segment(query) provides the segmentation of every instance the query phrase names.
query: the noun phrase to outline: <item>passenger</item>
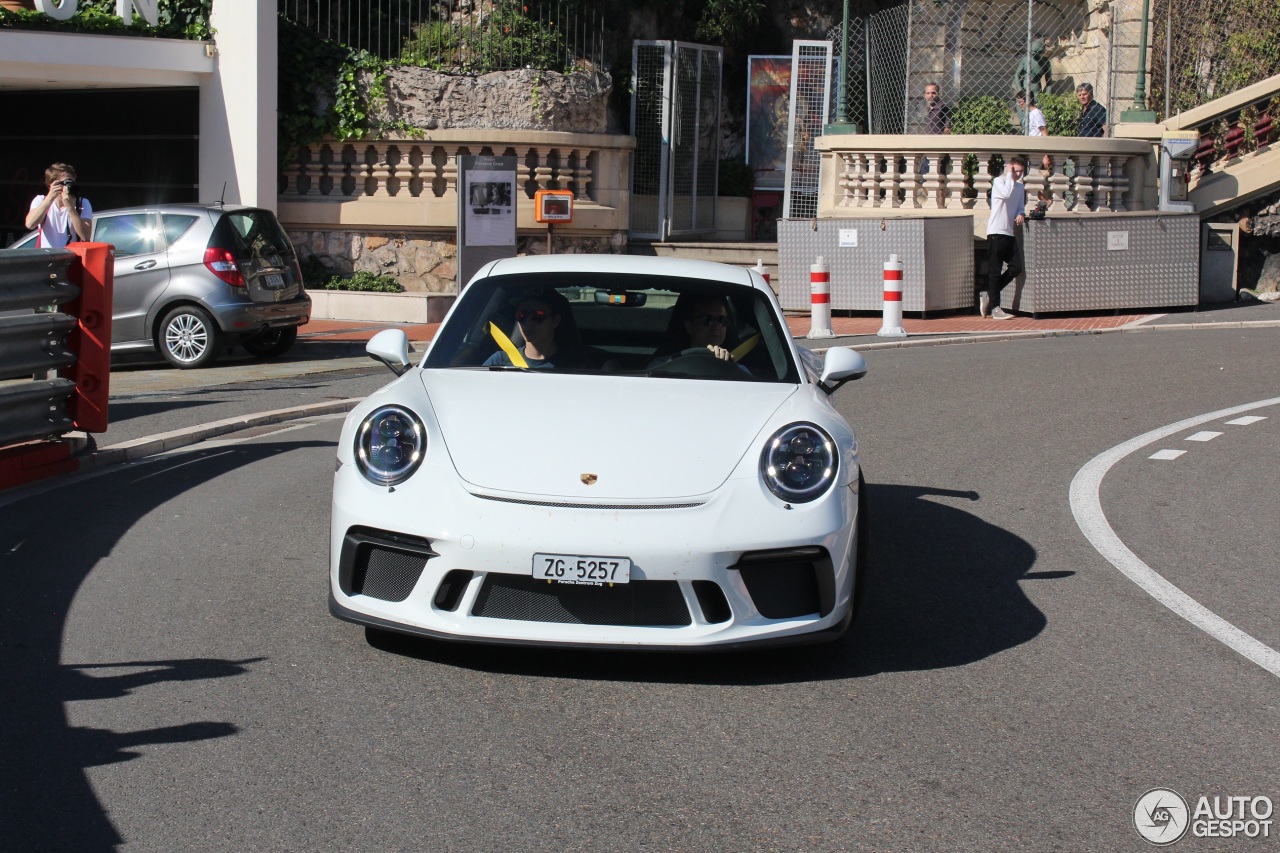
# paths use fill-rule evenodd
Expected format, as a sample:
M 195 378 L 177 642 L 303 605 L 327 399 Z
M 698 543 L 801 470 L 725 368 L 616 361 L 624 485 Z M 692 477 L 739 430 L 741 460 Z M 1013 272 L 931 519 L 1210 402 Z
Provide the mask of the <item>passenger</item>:
M 534 294 L 521 298 L 514 315 L 524 341 L 521 351 L 526 367 L 533 369 L 552 369 L 556 367 L 577 367 L 582 361 L 564 349 L 558 339 L 558 334 L 569 310 L 567 300 L 553 291 L 545 294 Z M 484 362 L 484 366 L 517 367 L 505 349 L 500 348 Z

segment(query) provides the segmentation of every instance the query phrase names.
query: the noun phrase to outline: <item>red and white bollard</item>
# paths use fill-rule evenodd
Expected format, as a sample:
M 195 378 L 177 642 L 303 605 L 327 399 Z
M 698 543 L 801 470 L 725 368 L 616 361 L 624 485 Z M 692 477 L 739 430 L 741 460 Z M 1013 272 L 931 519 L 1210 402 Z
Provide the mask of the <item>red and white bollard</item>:
M 902 306 L 903 290 L 903 265 L 896 254 L 892 254 L 883 269 L 883 324 L 877 335 L 881 337 L 903 337 L 907 335 L 902 324 L 903 310 Z
M 751 268 L 755 272 L 759 273 L 764 280 L 766 284 L 771 286 L 770 275 L 766 268 L 764 266 L 761 259 L 758 258 L 755 267 Z
M 822 256 L 818 256 L 815 263 L 811 266 L 810 280 L 811 288 L 811 327 L 807 339 L 836 337 L 831 327 L 830 282 L 829 269 Z

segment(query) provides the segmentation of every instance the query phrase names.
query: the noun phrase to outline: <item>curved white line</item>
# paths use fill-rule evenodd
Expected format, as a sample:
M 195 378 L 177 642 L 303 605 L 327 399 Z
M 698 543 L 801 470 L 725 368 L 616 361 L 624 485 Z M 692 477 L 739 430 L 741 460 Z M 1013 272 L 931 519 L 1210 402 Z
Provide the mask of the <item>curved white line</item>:
M 1111 467 L 1130 454 L 1165 437 L 1209 421 L 1269 406 L 1280 405 L 1279 397 L 1218 411 L 1184 420 L 1141 435 L 1100 454 L 1078 471 L 1070 486 L 1070 504 L 1078 526 L 1096 550 L 1126 576 L 1159 602 L 1184 619 L 1275 676 L 1280 677 L 1280 653 L 1247 634 L 1206 608 L 1153 570 L 1124 545 L 1107 521 L 1100 504 L 1100 488 L 1102 480 Z

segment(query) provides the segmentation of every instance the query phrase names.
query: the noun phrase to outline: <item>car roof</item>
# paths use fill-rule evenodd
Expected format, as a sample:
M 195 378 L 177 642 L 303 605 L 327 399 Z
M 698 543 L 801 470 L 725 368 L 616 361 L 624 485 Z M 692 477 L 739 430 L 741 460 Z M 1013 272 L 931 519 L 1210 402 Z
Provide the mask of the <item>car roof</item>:
M 497 276 L 549 272 L 668 276 L 739 285 L 750 288 L 758 288 L 747 268 L 714 262 L 663 257 L 609 254 L 573 254 L 524 256 L 491 262 L 478 272 L 477 276 Z
M 145 204 L 93 211 L 95 216 L 104 215 L 111 215 L 150 211 L 159 211 L 163 213 L 188 213 L 225 211 L 230 212 L 245 210 L 265 210 L 251 206 L 229 204 L 225 205 L 215 203 L 177 203 Z

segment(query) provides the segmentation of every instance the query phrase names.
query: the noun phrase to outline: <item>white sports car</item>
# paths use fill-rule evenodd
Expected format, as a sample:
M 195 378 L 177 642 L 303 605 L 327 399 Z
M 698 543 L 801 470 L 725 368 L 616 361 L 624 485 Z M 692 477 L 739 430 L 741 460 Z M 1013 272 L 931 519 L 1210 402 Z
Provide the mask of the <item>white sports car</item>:
M 765 642 L 813 642 L 840 637 L 850 622 L 862 575 L 864 498 L 856 436 L 828 400 L 835 388 L 866 373 L 864 358 L 848 348 L 832 348 L 823 359 L 794 344 L 774 294 L 757 272 L 719 264 L 626 256 L 562 255 L 499 260 L 484 267 L 463 290 L 417 369 L 410 366 L 406 337 L 398 329 L 380 332 L 367 350 L 400 376 L 351 411 L 340 437 L 332 503 L 330 611 L 340 618 L 378 628 L 450 640 L 524 644 L 681 649 L 728 648 Z

